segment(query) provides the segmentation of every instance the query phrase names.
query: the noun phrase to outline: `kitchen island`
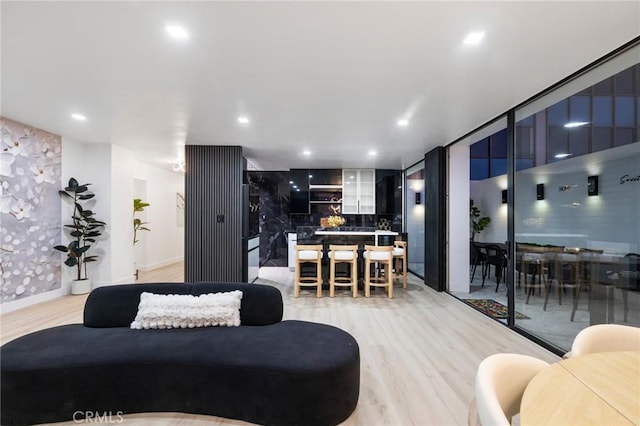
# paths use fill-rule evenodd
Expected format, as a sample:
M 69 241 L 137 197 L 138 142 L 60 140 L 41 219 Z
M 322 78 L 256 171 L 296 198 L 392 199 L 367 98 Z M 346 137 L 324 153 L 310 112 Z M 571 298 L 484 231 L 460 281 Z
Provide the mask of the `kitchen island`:
M 391 245 L 399 233 L 394 231 L 378 230 L 373 227 L 341 227 L 337 229 L 315 226 L 298 226 L 294 235 L 289 235 L 289 267 L 292 271 L 295 258 L 295 246 L 298 244 L 322 244 L 327 251 L 330 244 L 358 244 L 361 251 L 366 244 L 379 245 Z
M 362 237 L 373 237 L 374 245 L 379 245 L 379 237 L 394 237 L 398 235 L 398 232 L 378 230 L 334 230 L 324 229 L 322 230 L 316 230 L 314 235 L 323 236 L 337 237 L 341 238 L 349 236 Z
M 391 246 L 399 233 L 394 231 L 379 230 L 374 227 L 368 227 L 360 226 L 348 227 L 342 226 L 337 229 L 318 226 L 298 226 L 294 235 L 289 234 L 291 243 L 295 235 L 296 240 L 295 243 L 289 245 L 290 254 L 289 259 L 289 269 L 295 270 L 295 258 L 294 247 L 299 244 L 322 244 L 325 253 L 322 262 L 325 281 L 328 279 L 329 264 L 329 258 L 327 254 L 330 244 L 358 245 L 358 274 L 362 279 L 364 268 L 363 259 L 362 255 L 365 245 L 376 245 Z
M 300 226 L 296 227 L 297 239 L 298 244 L 318 244 L 323 243 L 350 244 L 359 243 L 357 244 L 392 245 L 393 240 L 399 235 L 396 231 L 379 230 L 374 227 L 344 227 L 335 228 L 315 226 Z

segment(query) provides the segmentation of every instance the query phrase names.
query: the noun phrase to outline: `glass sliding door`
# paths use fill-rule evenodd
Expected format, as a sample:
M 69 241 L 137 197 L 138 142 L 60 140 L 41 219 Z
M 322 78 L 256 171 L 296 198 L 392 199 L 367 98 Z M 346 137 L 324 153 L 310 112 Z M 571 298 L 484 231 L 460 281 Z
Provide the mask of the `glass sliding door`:
M 640 248 L 640 73 L 640 49 L 636 47 L 516 111 L 515 144 L 516 169 L 515 176 L 515 284 L 515 310 L 522 315 L 515 318 L 516 326 L 563 350 L 569 350 L 575 334 L 591 324 L 614 323 L 640 326 L 640 277 L 638 255 Z
M 424 170 L 424 160 L 405 170 L 405 186 L 406 190 L 405 195 L 405 230 L 407 234 L 408 244 L 407 255 L 408 269 L 417 276 L 424 278 L 425 212 L 424 205 L 425 193 Z

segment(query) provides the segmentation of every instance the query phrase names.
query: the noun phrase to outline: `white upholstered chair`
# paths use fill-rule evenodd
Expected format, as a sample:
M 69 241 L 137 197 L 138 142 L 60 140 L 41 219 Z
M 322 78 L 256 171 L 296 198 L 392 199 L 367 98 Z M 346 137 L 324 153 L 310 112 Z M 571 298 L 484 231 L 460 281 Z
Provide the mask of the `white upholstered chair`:
M 616 324 L 598 324 L 586 328 L 580 331 L 574 339 L 571 350 L 565 357 L 573 357 L 586 354 L 599 352 L 622 351 L 640 351 L 640 328 Z
M 506 425 L 511 425 L 511 418 L 520 412 L 520 405 L 523 393 L 530 380 L 539 372 L 550 365 L 546 362 L 533 357 L 519 354 L 503 353 L 492 355 L 484 359 L 478 367 L 475 384 L 475 395 L 477 412 L 482 426 Z

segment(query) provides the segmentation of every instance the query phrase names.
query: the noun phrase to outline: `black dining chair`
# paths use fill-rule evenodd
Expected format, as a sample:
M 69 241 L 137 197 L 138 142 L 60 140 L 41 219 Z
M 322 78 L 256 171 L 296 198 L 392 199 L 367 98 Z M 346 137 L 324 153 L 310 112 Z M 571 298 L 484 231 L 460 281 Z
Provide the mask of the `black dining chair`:
M 485 272 L 483 275 L 483 286 L 486 276 L 490 275 L 490 267 L 494 265 L 496 281 L 496 293 L 498 290 L 500 282 L 505 273 L 507 266 L 507 261 L 506 252 L 500 246 L 491 244 L 484 247 L 486 255 L 486 265 Z
M 481 269 L 482 276 L 484 277 L 485 273 L 486 263 L 487 259 L 487 255 L 482 251 L 478 244 L 471 240 L 470 245 L 470 263 L 472 266 L 471 284 L 474 278 L 477 266 L 480 265 Z M 482 287 L 484 287 L 484 280 L 483 278 Z

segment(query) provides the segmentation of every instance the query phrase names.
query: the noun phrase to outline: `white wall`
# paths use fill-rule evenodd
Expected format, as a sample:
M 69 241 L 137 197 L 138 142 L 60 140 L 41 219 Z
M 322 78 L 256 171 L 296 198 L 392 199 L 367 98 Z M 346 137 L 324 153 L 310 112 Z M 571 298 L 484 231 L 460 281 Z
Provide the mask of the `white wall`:
M 516 210 L 515 215 L 516 241 L 600 249 L 613 253 L 638 252 L 640 245 L 640 181 L 620 183 L 620 178 L 627 173 L 631 177 L 640 176 L 640 143 L 605 151 L 612 158 L 618 152 L 619 159 L 600 160 L 602 152 L 519 172 L 516 177 Z M 482 210 L 483 214 L 491 217 L 492 221 L 488 229 L 477 236 L 477 241 L 504 241 L 506 237 L 506 206 L 500 203 L 500 189 L 506 186 L 506 175 L 471 183 L 471 195 Z M 600 194 L 596 196 L 587 196 L 587 177 L 591 175 L 598 175 Z M 545 200 L 536 200 L 536 186 L 539 182 L 545 184 Z M 567 191 L 559 191 L 562 185 L 570 186 Z
M 474 204 L 481 210 L 481 216 L 488 216 L 491 220 L 490 224 L 481 232 L 476 234 L 475 240 L 479 242 L 496 242 L 501 243 L 507 241 L 507 204 L 502 204 L 502 190 L 507 188 L 507 175 L 503 175 L 479 181 L 470 181 L 470 198 L 474 200 Z M 468 209 L 467 207 L 467 221 L 468 219 Z
M 640 176 L 640 150 L 636 150 L 636 155 L 599 163 L 592 163 L 582 170 L 558 174 L 520 173 L 517 177 L 516 224 L 516 240 L 521 241 L 599 249 L 612 253 L 638 252 L 640 237 L 640 181 L 620 183 L 620 179 L 623 175 Z M 587 196 L 587 177 L 591 175 L 599 175 L 599 196 Z M 545 183 L 545 200 L 536 201 L 535 186 L 539 183 Z M 561 185 L 570 185 L 572 189 L 560 191 Z
M 144 201 L 151 204 L 146 210 L 146 220 L 151 231 L 144 233 L 141 237 L 145 242 L 145 252 L 146 264 L 136 265 L 141 270 L 147 270 L 170 264 L 182 260 L 184 251 L 184 227 L 177 227 L 176 210 L 176 192 L 184 192 L 184 175 L 158 168 L 135 159 L 133 152 L 116 145 L 86 145 L 85 151 L 92 154 L 86 156 L 86 163 L 90 163 L 92 158 L 101 159 L 91 166 L 94 191 L 100 201 L 100 212 L 104 211 L 106 215 L 100 217 L 108 223 L 105 236 L 98 246 L 101 257 L 97 270 L 92 275 L 95 287 L 99 286 L 134 282 L 135 260 L 133 241 L 133 202 L 136 180 L 144 180 L 147 184 L 147 197 Z M 108 194 L 108 198 L 101 195 Z
M 506 222 L 506 207 L 502 207 L 500 201 L 501 189 L 506 188 L 507 181 L 506 176 L 499 180 L 486 183 L 487 189 L 486 194 L 483 187 L 477 188 L 474 181 L 470 181 L 470 164 L 469 151 L 472 144 L 501 130 L 505 129 L 507 125 L 506 117 L 502 117 L 456 143 L 448 148 L 448 186 L 447 203 L 448 261 L 447 268 L 448 290 L 452 292 L 469 293 L 470 236 L 469 199 L 473 197 L 475 205 L 481 209 L 484 216 L 498 217 L 504 215 L 504 223 L 493 223 L 480 234 L 475 235 L 476 241 L 493 241 L 500 242 L 506 240 L 507 235 Z
M 84 179 L 77 178 L 79 181 L 93 184 L 89 188 L 95 195 L 95 205 L 92 209 L 95 213 L 96 218 L 103 221 L 107 224 L 103 231 L 103 234 L 96 243 L 92 245 L 91 251 L 100 256 L 98 261 L 88 264 L 88 275 L 92 282 L 94 288 L 111 283 L 111 268 L 113 253 L 112 235 L 118 231 L 114 228 L 112 212 L 113 204 L 111 197 L 111 164 L 113 160 L 110 144 L 84 144 L 84 154 L 82 161 Z M 74 169 L 81 165 L 75 164 L 70 172 L 74 174 Z
M 469 236 L 469 196 L 470 192 L 469 183 L 470 172 L 469 167 L 469 147 L 462 144 L 457 144 L 450 147 L 448 151 L 449 158 L 448 207 L 448 239 L 448 274 L 448 290 L 452 292 L 461 292 L 468 293 L 470 284 L 468 268 L 461 267 L 470 263 Z
M 135 161 L 133 178 L 146 182 L 146 198 L 142 200 L 151 204 L 146 208 L 144 220 L 148 222 L 149 232 L 143 232 L 139 234 L 140 244 L 144 244 L 145 254 L 140 257 L 145 259 L 147 263 L 138 265 L 139 269 L 143 271 L 163 266 L 183 260 L 184 254 L 184 226 L 177 226 L 176 192 L 184 193 L 184 174 L 161 169 L 140 161 Z
M 110 145 L 111 161 L 109 172 L 109 190 L 111 203 L 110 218 L 110 233 L 109 237 L 110 249 L 108 279 L 102 285 L 111 284 L 130 283 L 134 281 L 133 272 L 134 253 L 133 242 L 133 214 L 134 180 L 133 176 L 136 162 L 132 151 L 115 145 Z
M 133 211 L 133 202 L 136 180 L 144 180 L 147 185 L 147 201 L 152 205 L 146 209 L 146 220 L 151 231 L 140 236 L 144 239 L 146 264 L 138 265 L 139 270 L 147 270 L 170 264 L 182 260 L 184 251 L 184 227 L 177 227 L 176 210 L 176 192 L 184 192 L 184 175 L 152 166 L 136 159 L 132 151 L 116 145 L 100 144 L 84 144 L 70 143 L 68 147 L 63 139 L 63 152 L 69 151 L 69 159 L 74 161 L 68 164 L 63 160 L 63 180 L 72 174 L 67 170 L 81 170 L 82 178 L 75 176 L 80 180 L 92 183 L 91 189 L 96 195 L 96 216 L 107 223 L 104 235 L 95 247 L 96 253 L 100 255 L 100 261 L 89 265 L 89 273 L 94 283 L 94 287 L 108 285 L 134 282 Z
M 127 219 L 131 214 L 131 206 L 124 201 L 132 194 L 133 183 L 126 185 L 131 179 L 126 179 L 126 174 L 131 175 L 131 166 L 126 164 L 133 155 L 130 151 L 108 144 L 85 144 L 63 138 L 63 155 L 62 178 L 64 185 L 71 176 L 75 178 L 81 183 L 91 183 L 90 189 L 96 197 L 86 205 L 95 212 L 95 218 L 104 221 L 107 225 L 96 243 L 92 244 L 91 253 L 99 256 L 98 262 L 87 263 L 88 276 L 92 279 L 93 288 L 132 280 L 131 268 L 124 266 L 132 256 L 131 244 L 126 244 L 126 235 L 132 232 Z M 74 278 L 71 268 L 63 267 L 63 285 L 68 289 L 70 280 Z M 73 209 L 67 203 L 63 203 L 62 210 L 63 221 L 71 215 Z

